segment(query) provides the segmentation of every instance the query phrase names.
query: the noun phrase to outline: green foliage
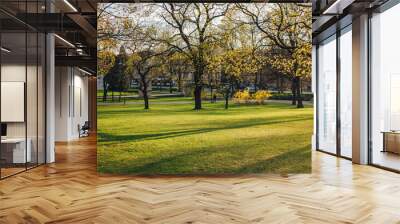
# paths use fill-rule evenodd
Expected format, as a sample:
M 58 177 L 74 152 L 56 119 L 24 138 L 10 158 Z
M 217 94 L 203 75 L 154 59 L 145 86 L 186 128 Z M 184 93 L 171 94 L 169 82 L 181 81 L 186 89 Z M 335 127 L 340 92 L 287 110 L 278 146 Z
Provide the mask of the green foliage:
M 121 92 L 126 90 L 128 88 L 129 82 L 129 73 L 127 67 L 127 55 L 124 47 L 121 47 L 118 56 L 116 57 L 114 65 L 105 76 L 104 79 L 104 83 L 105 81 L 108 85 L 108 89 L 113 91 L 117 91 Z
M 301 93 L 301 80 L 310 79 L 311 69 L 311 4 L 227 4 L 205 3 L 182 4 L 174 3 L 154 4 L 141 4 L 140 10 L 134 3 L 125 6 L 117 4 L 109 8 L 110 4 L 99 4 L 98 19 L 98 54 L 99 62 L 98 67 L 99 75 L 113 74 L 107 79 L 113 90 L 123 89 L 114 87 L 122 83 L 122 75 L 116 75 L 115 71 L 109 72 L 118 62 L 113 53 L 121 46 L 126 46 L 129 52 L 127 61 L 129 73 L 136 75 L 135 79 L 140 79 L 142 89 L 155 78 L 177 82 L 178 89 L 182 91 L 189 81 L 196 89 L 195 109 L 201 109 L 201 98 L 206 97 L 201 92 L 204 86 L 212 86 L 230 98 L 233 90 L 244 83 L 258 84 L 261 80 L 269 80 L 261 75 L 269 75 L 264 71 L 271 69 L 293 81 L 293 85 L 296 92 Z M 154 57 L 144 56 L 151 53 Z M 142 77 L 137 77 L 139 70 Z M 261 92 L 259 98 L 263 98 Z
M 99 51 L 97 57 L 97 74 L 100 76 L 105 76 L 115 64 L 116 57 L 113 52 L 112 52 L 108 50 L 102 50 L 104 51 Z
M 292 96 L 293 97 L 291 93 L 273 93 L 270 98 L 270 99 L 275 100 L 292 100 Z M 313 98 L 313 94 L 311 93 L 303 93 L 302 95 L 302 99 L 306 101 L 311 101 Z

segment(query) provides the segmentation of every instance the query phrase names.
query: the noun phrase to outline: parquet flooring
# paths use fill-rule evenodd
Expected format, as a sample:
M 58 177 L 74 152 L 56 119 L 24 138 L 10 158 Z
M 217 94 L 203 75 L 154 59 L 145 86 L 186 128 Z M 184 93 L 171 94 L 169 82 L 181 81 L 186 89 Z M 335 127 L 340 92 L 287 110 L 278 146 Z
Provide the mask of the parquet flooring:
M 353 165 L 348 161 L 318 152 L 313 152 L 313 174 L 291 175 L 287 177 L 276 175 L 256 175 L 221 177 L 161 177 L 101 176 L 96 173 L 96 157 L 95 138 L 86 138 L 85 140 L 57 145 L 56 163 L 40 167 L 7 179 L 0 181 L 0 223 L 158 223 L 321 223 L 400 223 L 400 175 L 372 167 Z

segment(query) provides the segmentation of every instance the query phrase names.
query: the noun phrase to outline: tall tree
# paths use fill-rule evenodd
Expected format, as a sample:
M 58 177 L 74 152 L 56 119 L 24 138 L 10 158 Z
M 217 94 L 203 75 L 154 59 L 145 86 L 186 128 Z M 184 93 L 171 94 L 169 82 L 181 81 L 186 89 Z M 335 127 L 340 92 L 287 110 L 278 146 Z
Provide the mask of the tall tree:
M 292 91 L 293 99 L 297 101 L 297 107 L 301 108 L 303 105 L 301 94 L 301 80 L 308 75 L 303 71 L 310 71 L 311 69 L 304 70 L 304 65 L 310 65 L 309 61 L 311 61 L 311 50 L 310 50 L 309 54 L 301 54 L 308 57 L 298 57 L 299 53 L 312 48 L 311 47 L 311 4 L 275 4 L 270 7 L 264 4 L 253 4 L 249 5 L 243 4 L 235 4 L 248 19 L 247 23 L 255 25 L 265 36 L 272 44 L 284 51 L 282 54 L 289 58 L 288 60 L 292 61 L 290 71 L 292 82 Z M 284 57 L 279 56 L 279 57 L 272 58 L 272 63 L 281 64 L 281 63 L 277 61 Z
M 164 21 L 172 29 L 172 35 L 166 40 L 164 40 L 170 47 L 182 53 L 189 58 L 194 69 L 193 76 L 194 92 L 195 104 L 194 109 L 198 110 L 202 108 L 201 94 L 203 87 L 203 81 L 207 59 L 207 53 L 215 41 L 216 35 L 214 30 L 217 20 L 225 15 L 229 9 L 229 4 L 201 3 L 170 3 L 168 4 L 162 4 L 162 11 L 161 16 Z
M 182 92 L 183 84 L 184 80 L 184 75 L 188 73 L 189 72 L 188 65 L 189 62 L 187 57 L 183 54 L 179 52 L 175 51 L 171 51 L 165 59 L 165 63 L 164 65 L 169 74 L 169 81 L 171 82 L 175 81 L 177 85 L 177 90 L 178 92 Z
M 105 102 L 107 98 L 108 88 L 107 82 L 106 82 L 104 78 L 110 71 L 114 66 L 115 64 L 116 57 L 114 53 L 110 50 L 103 49 L 103 50 L 97 52 L 97 73 L 98 77 L 102 77 L 103 79 L 103 101 Z
M 97 54 L 98 62 L 97 69 L 98 67 L 98 76 L 103 78 L 103 101 L 107 100 L 107 94 L 111 84 L 106 82 L 108 81 L 113 83 L 112 87 L 115 88 L 119 85 L 109 78 L 112 76 L 118 76 L 118 72 L 116 70 L 115 63 L 117 59 L 115 55 L 118 51 L 118 49 L 131 33 L 140 27 L 136 23 L 129 18 L 130 14 L 137 11 L 136 5 L 125 5 L 123 8 L 120 4 L 112 3 L 99 3 L 97 11 L 97 46 L 98 50 Z M 122 81 L 117 77 L 118 81 L 116 82 Z M 104 77 L 109 74 L 108 78 Z
M 227 18 L 222 19 L 220 26 L 218 43 L 218 47 L 214 50 L 214 54 L 210 58 L 208 68 L 210 71 L 221 72 L 222 86 L 225 97 L 225 108 L 228 109 L 229 105 L 229 98 L 234 94 L 234 85 L 239 86 L 241 81 L 244 79 L 245 75 L 258 73 L 264 63 L 259 58 L 254 45 L 254 41 L 249 36 L 249 28 L 251 27 L 241 24 L 237 25 L 232 22 L 234 21 L 228 18 L 237 16 L 234 11 L 230 11 Z
M 107 3 L 99 3 L 97 11 L 97 35 L 98 45 L 108 45 L 110 41 L 117 42 L 123 41 L 130 37 L 126 34 L 132 33 L 132 30 L 140 29 L 140 24 L 134 20 L 130 17 L 131 15 L 139 12 L 140 10 L 136 4 L 129 4 Z
M 133 75 L 137 77 L 139 84 L 139 89 L 142 94 L 144 102 L 144 109 L 149 109 L 149 88 L 152 81 L 155 76 L 160 74 L 165 73 L 163 63 L 163 57 L 166 53 L 168 49 L 165 48 L 165 46 L 154 41 L 153 37 L 157 36 L 158 30 L 153 26 L 148 27 L 143 27 L 139 30 L 136 30 L 133 36 L 135 36 L 135 39 L 128 42 L 132 46 L 131 51 L 132 53 L 128 60 L 128 66 L 129 70 Z
M 225 109 L 228 109 L 229 101 L 230 96 L 233 94 L 234 84 L 240 81 L 243 77 L 243 75 L 251 73 L 256 73 L 260 68 L 260 64 L 252 58 L 252 53 L 250 49 L 242 48 L 232 49 L 226 50 L 212 57 L 210 60 L 208 68 L 212 71 L 216 72 L 220 71 L 222 75 L 222 88 L 224 92 L 225 100 Z
M 127 61 L 127 55 L 124 47 L 122 46 L 121 45 L 120 51 L 115 60 L 115 64 L 105 76 L 104 79 L 104 83 L 108 84 L 105 86 L 107 90 L 111 90 L 113 92 L 113 96 L 114 96 L 114 92 L 119 91 L 119 101 L 121 100 L 121 96 L 123 91 L 125 91 L 128 87 L 129 81 L 129 77 L 127 67 L 126 65 Z
M 158 57 L 157 59 L 158 53 L 149 50 L 143 51 L 133 53 L 130 57 L 128 63 L 129 68 L 133 75 L 138 81 L 139 85 L 139 91 L 141 92 L 144 102 L 144 109 L 149 109 L 149 97 L 150 85 L 154 76 L 160 72 L 160 71 L 157 69 L 161 67 L 160 59 Z

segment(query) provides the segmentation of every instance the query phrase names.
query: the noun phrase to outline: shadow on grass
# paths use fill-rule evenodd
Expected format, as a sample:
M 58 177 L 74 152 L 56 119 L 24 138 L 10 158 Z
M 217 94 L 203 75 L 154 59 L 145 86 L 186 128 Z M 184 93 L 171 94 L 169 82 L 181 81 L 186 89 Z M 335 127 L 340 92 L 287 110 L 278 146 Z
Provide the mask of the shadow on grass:
M 311 173 L 311 145 L 307 145 L 307 146 L 292 150 L 286 152 L 275 156 L 269 159 L 260 161 L 256 163 L 240 167 L 231 173 L 252 173 L 273 172 L 277 172 L 281 174 L 298 173 Z
M 218 103 L 216 104 L 205 104 L 203 109 L 198 111 L 194 110 L 191 104 L 177 104 L 172 108 L 165 105 L 159 105 L 161 104 L 151 106 L 149 110 L 144 110 L 142 105 L 137 104 L 125 105 L 111 105 L 104 107 L 100 107 L 99 112 L 99 117 L 105 117 L 120 115 L 118 116 L 129 115 L 133 115 L 132 113 L 151 116 L 155 114 L 159 115 L 160 114 L 168 112 L 169 115 L 180 114 L 188 114 L 211 115 L 222 115 L 243 113 L 249 110 L 255 111 L 260 110 L 265 110 L 266 112 L 279 109 L 289 109 L 300 110 L 294 106 L 281 103 L 270 103 L 263 105 L 252 104 L 250 105 L 245 105 L 231 104 L 229 109 L 225 111 L 223 103 Z M 122 106 L 123 110 L 120 110 Z
M 142 134 L 120 135 L 110 133 L 106 133 L 99 131 L 98 136 L 99 136 L 98 141 L 101 142 L 110 142 L 114 141 L 123 142 L 131 142 L 145 140 L 156 140 L 168 138 L 186 136 L 190 135 L 206 133 L 215 131 L 245 128 L 263 125 L 271 125 L 280 123 L 280 124 L 292 122 L 302 121 L 309 120 L 309 117 L 301 118 L 295 118 L 287 119 L 287 116 L 281 116 L 273 119 L 265 120 L 260 120 L 259 118 L 253 119 L 248 119 L 244 121 L 237 122 L 226 125 L 213 122 L 213 125 L 218 125 L 219 127 L 202 128 L 196 129 L 185 130 L 162 132 L 156 133 Z
M 165 157 L 140 165 L 135 166 L 134 164 L 128 167 L 115 167 L 105 164 L 98 164 L 98 171 L 102 173 L 116 173 L 123 174 L 146 175 L 202 175 L 225 174 L 241 174 L 264 173 L 295 174 L 294 173 L 311 173 L 311 146 L 307 144 L 307 146 L 287 151 L 264 160 L 262 160 L 252 164 L 246 164 L 232 168 L 212 169 L 212 167 L 206 167 L 205 171 L 194 170 L 190 163 L 194 158 L 201 162 L 201 158 L 208 158 L 211 152 L 207 150 L 200 150 L 187 152 Z M 214 163 L 218 163 L 220 161 L 213 161 Z M 180 165 L 185 168 L 181 169 Z M 228 151 L 232 149 L 224 149 Z

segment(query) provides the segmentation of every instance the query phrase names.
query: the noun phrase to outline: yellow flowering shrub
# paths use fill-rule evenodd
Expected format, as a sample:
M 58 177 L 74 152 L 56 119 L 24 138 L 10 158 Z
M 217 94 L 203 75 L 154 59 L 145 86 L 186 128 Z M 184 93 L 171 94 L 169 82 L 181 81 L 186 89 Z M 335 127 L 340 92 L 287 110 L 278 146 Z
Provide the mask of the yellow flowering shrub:
M 233 99 L 234 102 L 237 103 L 250 103 L 250 102 L 254 103 L 263 104 L 265 101 L 266 100 L 271 97 L 272 94 L 266 90 L 260 90 L 255 93 L 252 96 L 247 89 L 242 91 L 238 91 L 234 94 Z
M 243 102 L 248 103 L 251 98 L 251 96 L 248 90 L 244 90 L 242 91 L 238 91 L 235 93 L 233 98 L 234 102 L 238 103 L 242 103 Z
M 253 96 L 254 99 L 257 103 L 262 104 L 263 104 L 265 100 L 267 100 L 270 96 L 271 98 L 271 93 L 267 92 L 269 91 L 264 90 L 260 90 L 256 92 Z

